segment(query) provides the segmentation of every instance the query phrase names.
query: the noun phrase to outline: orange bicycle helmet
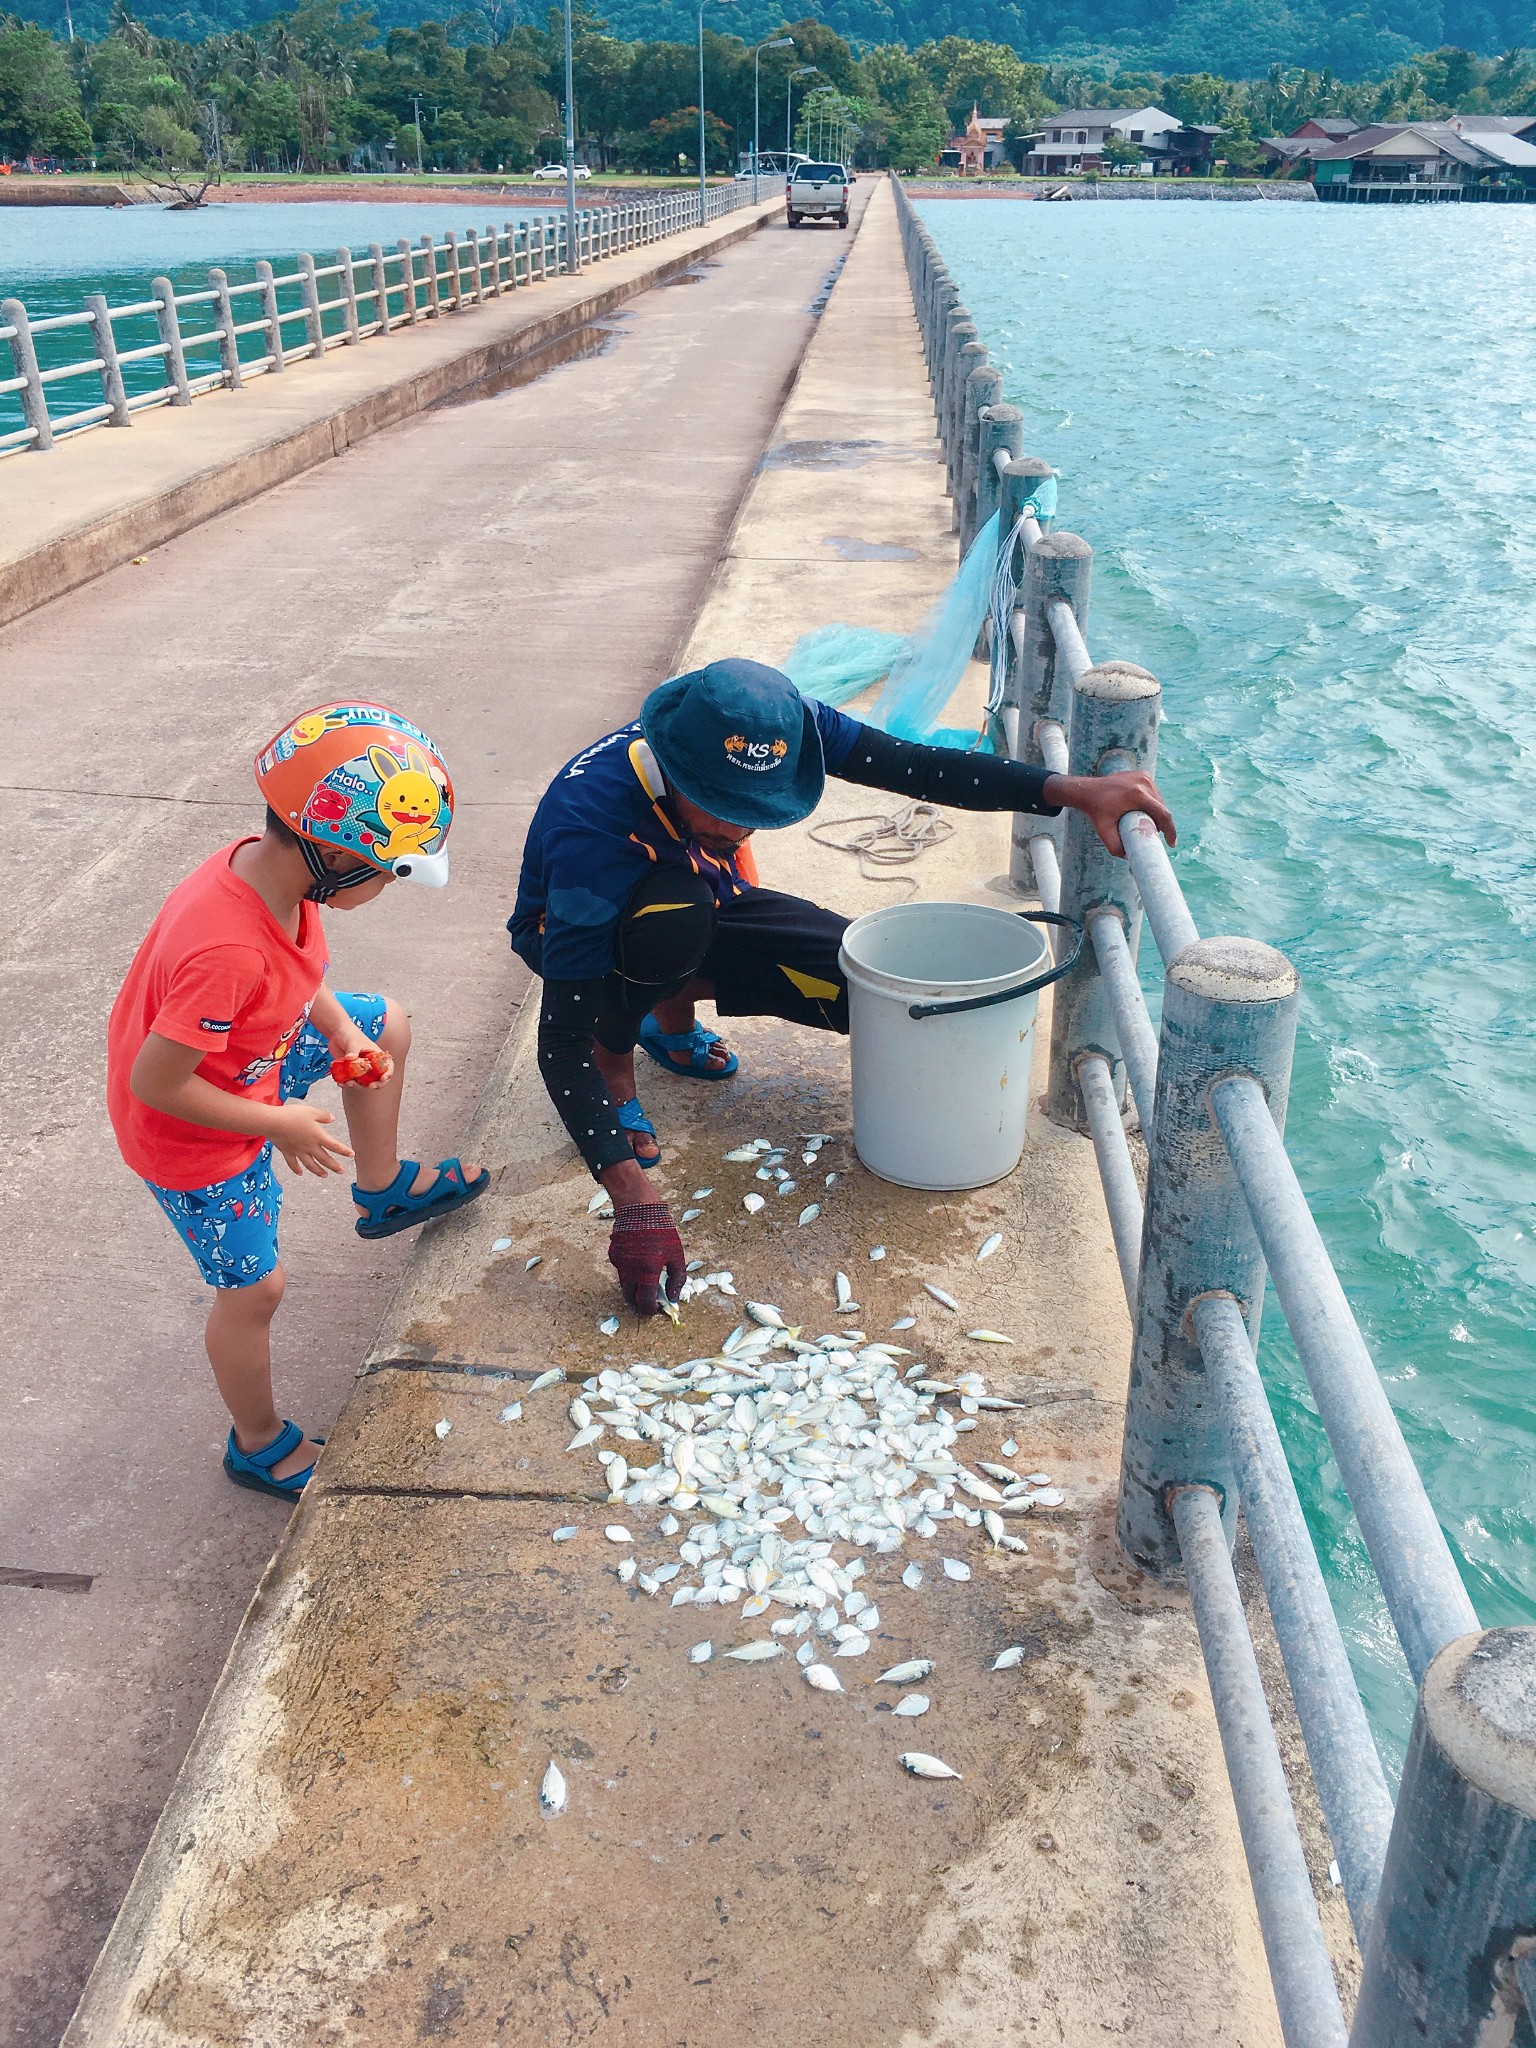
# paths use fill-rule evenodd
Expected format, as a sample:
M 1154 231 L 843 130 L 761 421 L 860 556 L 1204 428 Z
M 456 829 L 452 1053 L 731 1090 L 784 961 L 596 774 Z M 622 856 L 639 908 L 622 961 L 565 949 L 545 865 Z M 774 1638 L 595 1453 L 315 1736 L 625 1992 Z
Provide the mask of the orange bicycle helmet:
M 453 815 L 453 788 L 447 769 L 430 737 L 394 711 L 367 703 L 331 703 L 304 713 L 280 731 L 255 757 L 256 782 L 271 811 L 297 835 L 315 884 L 310 897 L 320 902 L 379 873 L 436 887 L 445 886 L 449 872 L 446 842 Z M 357 855 L 361 865 L 337 875 L 327 869 L 319 851 L 326 846 Z

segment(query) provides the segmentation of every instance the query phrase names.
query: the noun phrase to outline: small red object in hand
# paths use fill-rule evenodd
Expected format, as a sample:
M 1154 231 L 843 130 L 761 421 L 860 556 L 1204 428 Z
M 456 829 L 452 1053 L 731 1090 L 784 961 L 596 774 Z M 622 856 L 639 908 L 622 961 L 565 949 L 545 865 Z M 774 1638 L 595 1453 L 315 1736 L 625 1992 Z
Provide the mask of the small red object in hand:
M 370 1045 L 353 1054 L 333 1061 L 330 1068 L 331 1078 L 340 1085 L 368 1087 L 380 1085 L 389 1078 L 393 1070 L 393 1058 L 378 1046 Z

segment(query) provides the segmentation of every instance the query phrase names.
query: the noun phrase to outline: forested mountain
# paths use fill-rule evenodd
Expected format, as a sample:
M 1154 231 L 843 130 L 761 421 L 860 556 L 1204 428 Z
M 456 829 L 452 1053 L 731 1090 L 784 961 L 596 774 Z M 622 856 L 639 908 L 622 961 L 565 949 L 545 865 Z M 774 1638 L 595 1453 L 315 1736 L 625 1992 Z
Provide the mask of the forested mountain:
M 1125 70 L 1170 73 L 1209 71 L 1230 78 L 1259 78 L 1274 64 L 1323 70 L 1348 80 L 1380 75 L 1417 52 L 1452 45 L 1493 56 L 1513 46 L 1536 47 L 1536 0 L 819 0 L 812 13 L 857 48 L 896 43 L 910 49 L 951 36 L 1001 43 L 1035 61 L 1075 59 L 1101 78 Z M 158 35 L 192 39 L 259 24 L 277 12 L 283 0 L 146 0 L 133 11 Z M 695 36 L 696 0 L 597 0 L 610 32 L 618 38 L 688 42 Z M 471 0 L 453 17 L 462 39 L 500 41 L 516 26 L 542 26 L 546 0 Z M 784 18 L 773 0 L 706 0 L 706 25 L 752 43 L 772 34 Z M 23 0 L 16 13 L 62 34 L 70 5 L 76 32 L 98 38 L 110 28 L 113 0 Z M 373 0 L 372 12 L 382 28 L 444 18 L 443 0 Z

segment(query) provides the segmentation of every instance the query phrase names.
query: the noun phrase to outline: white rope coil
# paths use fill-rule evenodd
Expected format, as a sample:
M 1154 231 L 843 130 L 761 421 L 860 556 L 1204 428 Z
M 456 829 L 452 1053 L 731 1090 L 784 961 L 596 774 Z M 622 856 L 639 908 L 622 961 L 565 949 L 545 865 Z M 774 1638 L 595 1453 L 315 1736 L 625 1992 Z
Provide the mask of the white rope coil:
M 915 799 L 892 813 L 854 814 L 810 828 L 810 837 L 821 845 L 857 856 L 861 879 L 906 886 L 909 900 L 917 894 L 916 878 L 882 871 L 910 867 L 926 851 L 951 837 L 956 829 L 935 803 Z

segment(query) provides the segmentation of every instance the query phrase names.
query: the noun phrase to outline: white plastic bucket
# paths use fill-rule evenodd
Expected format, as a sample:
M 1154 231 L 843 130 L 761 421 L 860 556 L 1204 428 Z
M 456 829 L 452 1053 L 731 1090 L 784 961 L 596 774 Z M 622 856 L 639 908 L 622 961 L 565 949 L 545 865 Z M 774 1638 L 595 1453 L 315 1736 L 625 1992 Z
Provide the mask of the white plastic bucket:
M 877 1176 L 900 1185 L 930 1190 L 960 1190 L 984 1185 L 1012 1173 L 1021 1155 L 1025 1133 L 1038 989 L 1057 976 L 1043 932 L 1019 915 L 983 904 L 920 901 L 883 908 L 856 919 L 844 933 L 839 961 L 848 981 L 854 1136 L 858 1157 Z M 913 1015 L 933 1004 L 941 1013 Z

